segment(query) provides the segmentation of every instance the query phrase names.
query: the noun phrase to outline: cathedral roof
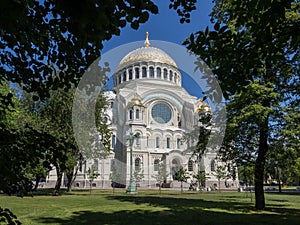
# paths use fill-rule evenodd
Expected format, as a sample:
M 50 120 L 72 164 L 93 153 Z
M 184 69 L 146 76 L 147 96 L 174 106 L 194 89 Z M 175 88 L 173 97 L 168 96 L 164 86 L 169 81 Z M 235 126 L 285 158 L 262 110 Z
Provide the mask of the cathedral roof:
M 134 50 L 130 52 L 121 60 L 119 65 L 117 69 L 118 70 L 133 64 L 137 62 L 150 62 L 148 61 L 154 62 L 158 62 L 167 64 L 173 66 L 177 68 L 177 66 L 174 60 L 166 53 L 162 50 L 158 48 L 150 46 L 150 43 L 148 39 L 148 31 L 146 34 L 146 40 L 144 43 L 144 47 L 141 47 Z

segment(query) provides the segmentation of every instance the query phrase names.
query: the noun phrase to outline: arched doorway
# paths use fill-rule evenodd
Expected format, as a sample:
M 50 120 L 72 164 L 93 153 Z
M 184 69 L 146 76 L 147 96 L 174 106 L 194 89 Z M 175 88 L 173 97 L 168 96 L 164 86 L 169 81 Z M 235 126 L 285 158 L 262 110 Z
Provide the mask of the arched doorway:
M 180 167 L 180 161 L 178 159 L 174 158 L 171 163 L 171 170 L 172 178 L 179 169 Z

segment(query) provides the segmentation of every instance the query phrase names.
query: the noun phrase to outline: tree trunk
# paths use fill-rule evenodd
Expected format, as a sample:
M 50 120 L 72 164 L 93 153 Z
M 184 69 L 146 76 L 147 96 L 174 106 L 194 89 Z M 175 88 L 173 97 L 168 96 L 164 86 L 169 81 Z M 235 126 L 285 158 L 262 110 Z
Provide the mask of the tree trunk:
M 39 182 L 41 178 L 40 176 L 36 176 L 36 182 L 33 190 L 36 191 L 37 191 L 37 190 L 39 183 Z
M 279 180 L 279 193 L 282 193 L 281 182 L 280 177 Z
M 55 186 L 53 193 L 53 195 L 59 195 L 60 190 L 62 181 L 62 172 L 61 172 L 59 167 L 56 167 L 57 174 L 57 178 Z
M 71 192 L 71 189 L 73 181 L 73 176 L 74 172 L 73 171 L 71 172 L 66 174 L 67 178 L 67 192 Z
M 183 193 L 183 182 L 181 180 L 181 193 Z
M 266 154 L 268 150 L 268 117 L 264 119 L 260 125 L 259 143 L 258 154 L 255 164 L 255 208 L 258 210 L 263 210 L 265 207 L 265 201 L 263 184 L 264 182 L 264 173 L 266 157 Z

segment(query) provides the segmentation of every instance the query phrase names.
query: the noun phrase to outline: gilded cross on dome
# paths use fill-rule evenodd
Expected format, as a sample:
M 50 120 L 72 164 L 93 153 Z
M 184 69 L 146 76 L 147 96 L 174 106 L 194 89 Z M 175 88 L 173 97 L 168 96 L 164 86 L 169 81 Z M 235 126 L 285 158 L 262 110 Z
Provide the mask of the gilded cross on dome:
M 150 33 L 146 32 L 146 39 L 144 43 L 144 44 L 145 47 L 149 47 L 150 45 L 149 38 L 148 40 L 149 34 Z

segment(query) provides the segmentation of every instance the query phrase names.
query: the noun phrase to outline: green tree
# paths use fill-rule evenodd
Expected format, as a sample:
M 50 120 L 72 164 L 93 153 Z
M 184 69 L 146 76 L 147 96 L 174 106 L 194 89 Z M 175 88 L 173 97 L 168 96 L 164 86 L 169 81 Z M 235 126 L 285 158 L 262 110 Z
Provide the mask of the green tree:
M 122 177 L 122 175 L 119 171 L 117 166 L 115 165 L 113 165 L 111 169 L 110 178 L 111 181 L 111 185 L 113 189 L 113 193 L 114 195 L 115 191 L 116 186 L 120 181 Z
M 90 193 L 91 195 L 93 181 L 100 175 L 98 171 L 98 169 L 95 165 L 91 165 L 93 166 L 89 167 L 87 171 L 88 179 L 90 186 Z
M 161 161 L 158 166 L 158 170 L 157 174 L 153 175 L 153 177 L 159 184 L 159 192 L 161 195 L 161 190 L 162 184 L 166 182 L 168 175 L 166 168 L 166 163 L 163 161 Z
M 194 177 L 197 181 L 199 189 L 201 190 L 201 187 L 205 187 L 205 183 L 207 179 L 206 174 L 205 176 L 205 171 L 201 170 L 200 170 L 198 171 L 197 172 L 197 173 L 193 175 L 193 179 Z
M 215 173 L 215 175 L 218 181 L 218 188 L 220 192 L 221 185 L 219 184 L 221 184 L 221 180 L 224 179 L 228 178 L 227 177 L 227 175 L 226 168 L 223 166 L 217 166 Z
M 298 99 L 299 93 L 296 86 L 299 81 L 298 71 L 299 53 L 299 14 L 297 14 L 299 2 L 290 0 L 270 0 L 266 1 L 254 0 L 242 2 L 237 0 L 217 0 L 212 13 L 212 21 L 214 25 L 214 30 L 207 29 L 191 35 L 185 43 L 189 49 L 200 56 L 214 72 L 219 81 L 228 105 L 227 127 L 223 154 L 224 158 L 239 158 L 247 161 L 255 155 L 255 207 L 260 210 L 265 208 L 265 201 L 263 188 L 265 164 L 271 138 L 276 136 L 285 126 L 282 122 L 287 113 L 286 109 L 292 102 L 299 110 L 299 103 Z M 213 100 L 212 92 L 207 94 Z
M 187 148 L 186 152 L 191 153 L 192 153 L 192 157 L 195 156 L 197 157 L 198 166 L 198 170 L 196 175 L 193 176 L 196 180 L 197 178 L 198 188 L 205 187 L 205 171 L 202 165 L 201 164 L 201 160 L 204 154 L 206 153 L 207 149 L 208 142 L 212 140 L 213 137 L 214 139 L 214 135 L 212 132 L 213 127 L 211 110 L 210 108 L 205 101 L 207 97 L 202 98 L 202 103 L 201 108 L 197 109 L 199 110 L 198 115 L 199 116 L 198 123 L 191 132 L 187 133 L 186 133 L 184 138 L 188 144 L 189 147 Z M 198 144 L 194 145 L 195 141 Z
M 100 51 L 103 47 L 103 41 L 111 39 L 113 35 L 120 35 L 122 28 L 129 24 L 134 29 L 138 29 L 140 23 L 145 23 L 148 19 L 150 13 L 157 14 L 158 10 L 157 6 L 150 0 L 135 2 L 122 1 L 106 2 L 97 0 L 87 1 L 60 1 L 54 0 L 42 2 L 36 0 L 22 1 L 11 1 L 5 0 L 1 2 L 0 8 L 2 17 L 0 24 L 0 32 L 1 64 L 6 66 L 0 68 L 0 72 L 6 80 L 20 83 L 26 91 L 37 93 L 41 97 L 49 96 L 49 90 L 61 87 L 70 88 L 72 83 L 77 83 L 86 68 L 96 59 L 100 56 Z
M 173 179 L 178 181 L 181 182 L 181 193 L 183 193 L 183 182 L 186 182 L 189 177 L 187 175 L 187 170 L 185 169 L 181 166 L 179 169 L 174 175 Z
M 41 118 L 43 122 L 43 129 L 50 135 L 54 137 L 51 148 L 47 150 L 46 158 L 49 165 L 54 166 L 56 171 L 57 179 L 53 193 L 55 195 L 59 194 L 61 186 L 63 173 L 67 171 L 74 171 L 74 161 L 79 159 L 79 151 L 73 135 L 71 115 L 72 115 L 72 102 L 74 90 L 70 89 L 67 93 L 63 89 L 59 89 L 51 92 L 51 97 L 42 103 L 40 108 Z
M 49 143 L 53 138 L 47 134 L 42 130 L 38 129 L 37 122 L 34 122 L 36 118 L 34 113 L 30 112 L 33 108 L 25 104 L 22 96 L 18 98 L 15 91 L 10 88 L 8 82 L 4 82 L 0 87 L 1 94 L 6 95 L 12 94 L 11 103 L 8 107 L 3 103 L 0 104 L 0 120 L 1 126 L 0 131 L 1 135 L 0 150 L 0 165 L 2 169 L 0 177 L 0 189 L 7 194 L 13 194 L 17 193 L 20 195 L 26 195 L 31 189 L 33 176 L 40 176 L 41 168 L 41 164 L 43 163 L 46 150 L 50 146 Z
M 241 166 L 240 166 L 238 170 L 238 174 L 240 182 L 241 182 L 245 183 L 247 187 L 250 186 L 252 186 L 254 183 L 254 162 L 250 163 L 245 163 Z
M 133 179 L 136 185 L 136 190 L 138 187 L 139 183 L 143 180 L 144 176 L 144 169 L 143 171 L 139 165 L 137 168 L 136 166 L 133 174 Z

